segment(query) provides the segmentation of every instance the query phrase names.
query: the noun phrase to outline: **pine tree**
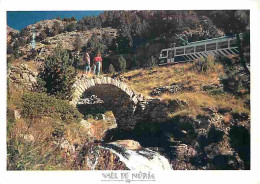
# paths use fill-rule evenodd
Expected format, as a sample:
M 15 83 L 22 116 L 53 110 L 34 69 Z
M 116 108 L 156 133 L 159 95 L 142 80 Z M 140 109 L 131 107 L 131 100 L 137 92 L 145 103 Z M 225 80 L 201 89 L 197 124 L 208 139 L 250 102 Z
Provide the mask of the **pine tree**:
M 126 70 L 126 61 L 122 55 L 121 54 L 118 58 L 118 66 L 119 64 L 118 70 L 122 72 Z
M 47 93 L 52 95 L 56 95 L 57 98 L 64 99 L 68 99 L 72 92 L 71 89 L 74 82 L 75 82 L 76 72 L 75 68 L 73 67 L 74 59 L 69 57 L 69 52 L 65 51 L 58 45 L 54 50 L 51 56 L 48 57 L 45 63 L 44 70 L 40 74 L 41 79 L 45 82 L 45 88 L 47 89 Z

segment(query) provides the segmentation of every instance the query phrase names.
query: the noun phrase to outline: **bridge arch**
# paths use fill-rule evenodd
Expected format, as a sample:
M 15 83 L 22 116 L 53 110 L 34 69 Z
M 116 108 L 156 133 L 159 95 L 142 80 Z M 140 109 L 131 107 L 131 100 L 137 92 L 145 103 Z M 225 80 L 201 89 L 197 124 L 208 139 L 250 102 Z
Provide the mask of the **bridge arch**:
M 125 83 L 118 79 L 114 79 L 110 77 L 98 77 L 92 78 L 82 77 L 77 79 L 73 86 L 73 94 L 71 95 L 71 99 L 70 104 L 76 107 L 79 107 L 79 101 L 87 95 L 85 94 L 94 94 L 99 98 L 104 101 L 104 105 L 111 110 L 114 114 L 116 118 L 117 124 L 119 129 L 126 130 L 132 129 L 135 125 L 140 119 L 140 112 L 136 112 L 145 100 L 143 95 L 137 93 L 128 87 Z

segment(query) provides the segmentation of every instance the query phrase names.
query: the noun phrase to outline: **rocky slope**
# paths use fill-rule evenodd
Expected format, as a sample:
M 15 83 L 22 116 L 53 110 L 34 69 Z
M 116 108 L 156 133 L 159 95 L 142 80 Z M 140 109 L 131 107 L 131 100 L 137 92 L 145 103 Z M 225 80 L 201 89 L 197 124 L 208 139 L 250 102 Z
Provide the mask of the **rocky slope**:
M 11 35 L 19 33 L 19 31 L 12 28 L 7 25 L 7 42 L 8 44 L 11 40 L 12 35 L 11 37 Z

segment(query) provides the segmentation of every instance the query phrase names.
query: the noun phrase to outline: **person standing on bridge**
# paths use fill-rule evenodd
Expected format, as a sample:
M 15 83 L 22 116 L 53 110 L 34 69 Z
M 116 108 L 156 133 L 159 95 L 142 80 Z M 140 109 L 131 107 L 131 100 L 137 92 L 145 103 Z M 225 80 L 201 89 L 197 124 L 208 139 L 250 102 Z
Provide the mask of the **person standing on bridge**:
M 90 61 L 89 51 L 86 51 L 83 56 L 83 60 L 85 64 L 86 62 L 86 74 L 90 73 L 91 72 Z
M 99 51 L 96 56 L 95 58 L 94 56 L 93 62 L 93 66 L 94 70 L 93 68 L 94 74 L 98 75 L 96 76 L 99 76 L 102 66 L 102 59 L 101 54 Z M 96 74 L 96 70 L 97 70 L 97 74 Z

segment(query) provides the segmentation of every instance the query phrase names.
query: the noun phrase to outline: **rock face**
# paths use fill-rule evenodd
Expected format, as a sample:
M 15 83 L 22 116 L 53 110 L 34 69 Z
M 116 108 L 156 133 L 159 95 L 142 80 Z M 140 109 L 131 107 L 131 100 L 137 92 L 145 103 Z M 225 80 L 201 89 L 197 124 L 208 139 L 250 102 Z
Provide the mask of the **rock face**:
M 12 28 L 8 26 L 7 27 L 7 42 L 9 43 L 11 40 L 11 36 L 12 34 L 16 34 L 20 32 L 19 31 Z
M 44 57 L 48 56 L 56 46 L 60 43 L 64 49 L 67 49 L 71 51 L 75 50 L 74 45 L 75 41 L 78 36 L 80 37 L 82 43 L 87 43 L 90 39 L 91 37 L 95 35 L 98 39 L 107 39 L 105 38 L 113 39 L 117 37 L 117 29 L 111 28 L 112 27 L 107 27 L 105 28 L 99 28 L 101 29 L 94 28 L 90 30 L 82 31 L 78 31 L 66 32 L 59 34 L 56 35 L 52 37 L 48 37 L 42 41 L 36 43 L 36 47 L 39 52 L 39 57 L 36 57 L 40 60 L 44 60 Z M 62 30 L 66 26 L 66 22 L 53 19 L 55 20 L 44 20 L 34 24 L 36 32 L 36 36 L 39 36 L 42 31 L 47 27 L 49 28 L 51 32 L 55 31 L 53 30 L 54 24 L 59 24 Z M 28 53 L 30 50 L 30 45 L 28 44 L 21 48 L 21 50 L 25 53 L 29 54 Z M 29 36 L 33 35 L 32 34 L 32 26 L 34 25 L 30 25 L 25 28 L 29 33 Z M 29 38 L 28 36 L 27 39 Z
M 37 83 L 37 72 L 34 72 L 30 69 L 29 69 L 27 64 L 22 64 L 18 67 L 12 66 L 10 69 L 9 73 L 8 71 L 8 76 L 11 82 L 15 83 L 17 86 L 21 86 L 29 90 L 33 90 Z
M 95 170 L 129 170 L 129 168 L 124 164 L 116 154 L 111 151 L 100 146 L 99 144 L 91 142 L 87 142 L 86 144 L 81 147 L 77 147 L 74 157 L 75 157 L 74 168 L 74 169 Z

